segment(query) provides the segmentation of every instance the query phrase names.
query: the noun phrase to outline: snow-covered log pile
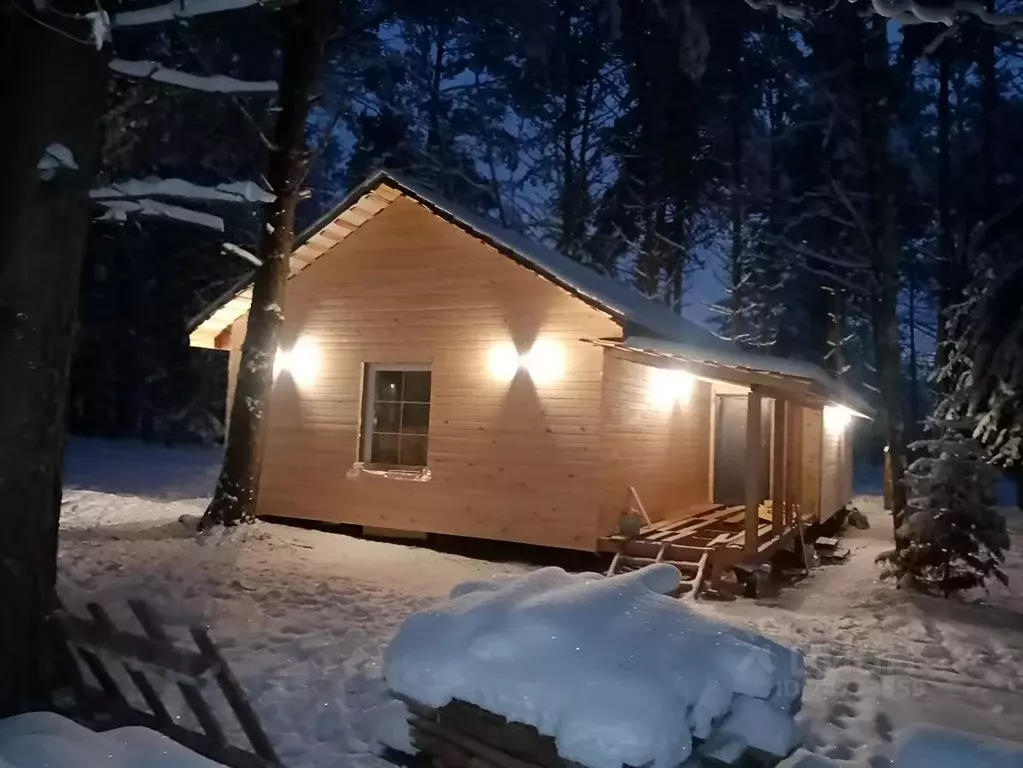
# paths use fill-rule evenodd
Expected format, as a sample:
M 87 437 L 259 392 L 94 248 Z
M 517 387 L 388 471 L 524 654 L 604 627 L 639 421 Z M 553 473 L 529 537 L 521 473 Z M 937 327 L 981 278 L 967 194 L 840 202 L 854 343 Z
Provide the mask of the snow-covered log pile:
M 92 766 L 107 768 L 222 768 L 219 764 L 197 754 L 155 731 L 141 727 L 124 727 L 101 733 L 95 732 L 57 714 L 46 712 L 35 712 L 0 720 L 0 768 L 86 768 Z
M 676 766 L 696 752 L 732 763 L 750 748 L 783 757 L 796 746 L 793 718 L 803 694 L 803 656 L 762 636 L 696 615 L 684 603 L 665 595 L 678 587 L 679 573 L 672 565 L 660 564 L 610 578 L 592 574 L 573 575 L 552 567 L 513 580 L 466 583 L 455 588 L 448 601 L 408 617 L 385 653 L 385 679 L 394 694 L 433 709 L 463 701 L 554 738 L 560 758 L 594 768 L 649 765 L 658 768 Z

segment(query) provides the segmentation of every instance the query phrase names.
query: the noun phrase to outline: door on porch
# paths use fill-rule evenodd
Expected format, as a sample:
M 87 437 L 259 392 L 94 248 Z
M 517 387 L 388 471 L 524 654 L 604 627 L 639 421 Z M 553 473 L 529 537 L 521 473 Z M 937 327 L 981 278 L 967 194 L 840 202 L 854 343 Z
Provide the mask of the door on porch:
M 745 394 L 717 394 L 715 398 L 716 418 L 714 462 L 714 503 L 737 507 L 745 503 L 746 440 L 748 400 Z M 761 418 L 762 466 L 760 473 L 761 493 L 761 500 L 769 498 L 770 480 L 770 463 L 774 400 L 765 398 L 762 402 Z

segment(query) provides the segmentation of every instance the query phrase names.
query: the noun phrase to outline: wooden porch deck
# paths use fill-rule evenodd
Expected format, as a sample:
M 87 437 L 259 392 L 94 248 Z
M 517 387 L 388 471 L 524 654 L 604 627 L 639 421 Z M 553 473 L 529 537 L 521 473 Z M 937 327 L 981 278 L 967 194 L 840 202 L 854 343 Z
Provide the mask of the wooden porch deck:
M 775 552 L 791 543 L 802 528 L 802 520 L 778 510 L 782 516 L 781 525 L 776 526 L 772 519 L 772 508 L 770 504 L 760 506 L 756 552 L 746 550 L 745 507 L 708 504 L 690 508 L 671 517 L 643 527 L 638 536 L 612 535 L 598 540 L 598 550 L 616 554 L 609 573 L 614 573 L 625 567 L 637 567 L 656 562 L 668 562 L 684 570 L 696 571 L 692 589 L 698 592 L 707 571 L 710 582 L 715 583 L 728 568 L 739 566 L 751 569 L 768 561 Z

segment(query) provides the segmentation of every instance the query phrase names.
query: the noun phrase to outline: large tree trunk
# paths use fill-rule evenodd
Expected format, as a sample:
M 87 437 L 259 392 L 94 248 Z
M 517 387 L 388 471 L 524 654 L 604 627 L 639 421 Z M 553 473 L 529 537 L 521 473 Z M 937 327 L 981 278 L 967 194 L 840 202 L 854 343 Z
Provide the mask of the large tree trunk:
M 909 401 L 910 427 L 909 432 L 911 440 L 915 440 L 920 433 L 922 417 L 920 403 L 920 384 L 918 355 L 916 338 L 918 325 L 917 321 L 918 285 L 919 277 L 915 257 L 910 257 L 907 261 L 907 287 L 908 291 L 907 326 L 909 345 L 909 372 L 910 384 Z
M 982 82 L 982 115 L 981 119 L 982 129 L 981 162 L 983 219 L 988 220 L 997 213 L 997 195 L 995 177 L 995 136 L 996 130 L 994 118 L 999 99 L 999 88 L 996 64 L 996 51 L 998 36 L 991 35 L 992 40 L 985 43 L 982 47 L 979 59 Z M 995 0 L 988 0 L 987 7 L 990 12 L 994 10 Z
M 730 272 L 731 292 L 731 335 L 733 340 L 739 340 L 744 334 L 744 324 L 741 316 L 743 305 L 741 290 L 744 273 L 744 255 L 743 154 L 743 89 L 742 66 L 743 30 L 737 20 L 733 25 L 733 57 L 731 63 L 731 82 L 732 100 L 730 113 L 731 163 L 731 180 L 732 188 L 730 200 L 731 228 Z M 775 147 L 771 144 L 769 150 L 769 162 L 773 163 Z
M 276 198 L 266 210 L 266 225 L 256 254 L 262 264 L 256 270 L 251 304 L 232 405 L 224 462 L 213 499 L 205 512 L 201 525 L 228 525 L 255 521 L 264 429 L 269 414 L 275 354 L 278 348 L 290 259 L 294 243 L 295 214 L 308 159 L 306 129 L 311 93 L 321 61 L 330 0 L 302 0 L 285 11 L 287 17 L 280 87 L 280 109 L 274 135 L 268 179 Z
M 869 199 L 869 221 L 874 240 L 871 250 L 872 275 L 875 286 L 871 302 L 871 317 L 875 348 L 875 355 L 884 412 L 893 486 L 892 497 L 893 530 L 896 549 L 900 549 L 905 543 L 899 533 L 906 504 L 904 478 L 908 463 L 905 433 L 900 344 L 900 320 L 898 310 L 901 244 L 898 228 L 898 207 L 897 184 L 890 144 L 891 104 L 890 72 L 885 20 L 874 16 L 865 29 L 864 69 L 859 73 L 860 106 Z
M 955 248 L 951 209 L 950 106 L 950 41 L 944 41 L 939 52 L 938 126 L 938 165 L 937 182 L 939 225 L 939 295 L 937 319 L 937 368 L 942 369 L 948 358 L 947 329 L 947 312 L 953 302 L 956 289 Z
M 56 574 L 56 557 L 69 364 L 78 300 L 80 270 L 90 218 L 87 194 L 98 155 L 107 73 L 104 55 L 5 8 L 0 8 L 0 71 L 5 75 L 0 97 L 0 239 L 0 368 L 3 372 L 0 387 L 0 591 L 4 601 L 0 626 L 0 717 L 44 704 L 48 682 L 44 662 L 44 617 L 52 605 Z M 36 165 L 50 144 L 59 142 L 70 150 L 79 169 L 61 168 L 48 181 L 41 178 Z

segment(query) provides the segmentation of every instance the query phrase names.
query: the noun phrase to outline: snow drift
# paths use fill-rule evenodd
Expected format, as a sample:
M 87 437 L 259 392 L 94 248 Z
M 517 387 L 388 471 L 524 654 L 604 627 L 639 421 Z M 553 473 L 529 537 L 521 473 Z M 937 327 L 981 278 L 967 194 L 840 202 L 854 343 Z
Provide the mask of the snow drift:
M 670 565 L 660 564 L 607 579 L 595 574 L 571 575 L 555 567 L 506 581 L 467 583 L 454 588 L 448 601 L 408 617 L 385 653 L 384 675 L 392 692 L 436 708 L 458 698 L 554 737 L 561 755 L 591 768 L 617 768 L 622 765 L 675 766 L 691 755 L 698 740 L 701 752 L 734 761 L 748 746 L 781 756 L 794 748 L 794 718 L 805 681 L 802 655 L 764 637 L 696 615 L 681 602 L 665 595 L 678 586 L 679 572 Z
M 916 725 L 902 731 L 897 741 L 895 765 L 899 768 L 1020 768 L 1023 764 L 1023 744 L 983 738 L 979 736 L 930 725 Z
M 219 764 L 197 754 L 155 731 L 141 727 L 128 727 L 97 733 L 57 714 L 46 712 L 35 712 L 0 720 L 0 768 L 82 768 L 88 766 L 103 766 L 107 768 L 221 768 Z

